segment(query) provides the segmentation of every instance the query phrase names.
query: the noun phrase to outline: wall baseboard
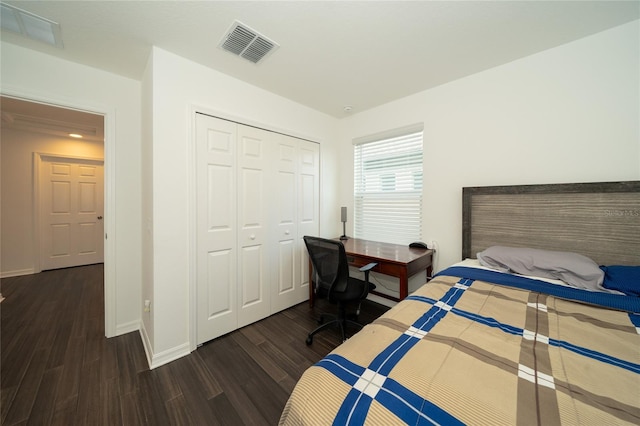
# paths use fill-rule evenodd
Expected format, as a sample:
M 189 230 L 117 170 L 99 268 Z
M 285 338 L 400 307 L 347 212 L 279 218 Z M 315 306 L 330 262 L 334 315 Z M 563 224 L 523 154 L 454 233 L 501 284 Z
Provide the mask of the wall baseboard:
M 139 330 L 143 346 L 149 367 L 151 369 L 153 353 L 152 346 L 148 335 L 143 321 L 141 321 Z
M 27 275 L 31 275 L 36 273 L 34 269 L 30 268 L 31 269 L 26 269 L 10 271 L 6 271 L 0 272 L 0 278 L 7 278 L 11 277 Z
M 140 329 L 141 322 L 137 320 L 136 321 L 132 321 L 128 323 L 116 325 L 116 336 L 118 336 L 132 332 L 137 331 Z
M 170 349 L 169 349 L 158 354 L 153 355 L 152 359 L 152 363 L 150 365 L 150 369 L 154 369 L 170 362 L 178 359 L 190 354 L 189 343 L 185 343 L 181 345 Z
M 190 346 L 188 342 L 154 355 L 149 337 L 144 326 L 144 322 L 140 322 L 140 332 L 142 341 L 145 351 L 150 369 L 153 369 L 190 354 Z

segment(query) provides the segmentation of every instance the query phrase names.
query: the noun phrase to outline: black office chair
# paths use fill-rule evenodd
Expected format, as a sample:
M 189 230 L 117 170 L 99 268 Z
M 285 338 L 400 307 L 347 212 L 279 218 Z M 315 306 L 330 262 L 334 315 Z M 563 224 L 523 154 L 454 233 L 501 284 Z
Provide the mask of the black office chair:
M 307 345 L 311 344 L 315 334 L 329 327 L 336 326 L 340 328 L 342 341 L 345 341 L 345 329 L 348 323 L 360 329 L 364 327 L 357 322 L 347 318 L 346 309 L 346 304 L 350 302 L 357 302 L 356 319 L 360 309 L 360 303 L 375 286 L 369 282 L 369 271 L 378 264 L 371 263 L 359 269 L 364 272 L 365 280 L 350 277 L 348 263 L 345 249 L 341 241 L 308 236 L 303 237 L 313 268 L 316 297 L 326 297 L 330 303 L 338 304 L 338 315 L 329 315 L 333 320 L 324 324 L 310 332 L 306 340 Z M 322 314 L 320 321 L 322 323 L 326 314 Z

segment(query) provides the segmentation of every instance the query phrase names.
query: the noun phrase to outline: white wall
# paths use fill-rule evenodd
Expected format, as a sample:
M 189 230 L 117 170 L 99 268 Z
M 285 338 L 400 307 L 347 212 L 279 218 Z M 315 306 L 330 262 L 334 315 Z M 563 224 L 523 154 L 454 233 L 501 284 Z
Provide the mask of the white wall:
M 34 153 L 54 154 L 88 158 L 103 158 L 103 143 L 83 141 L 10 128 L 2 125 L 0 138 L 1 156 L 2 212 L 1 233 L 1 272 L 3 277 L 29 274 L 33 274 L 36 266 L 35 261 L 39 248 L 34 246 L 34 173 L 33 169 Z
M 352 208 L 353 152 L 351 141 L 355 138 L 419 122 L 424 122 L 425 170 L 425 190 L 423 240 L 438 240 L 439 250 L 436 268 L 441 269 L 461 259 L 461 187 L 468 186 L 634 180 L 640 179 L 640 93 L 639 20 L 631 23 L 428 90 L 353 116 L 340 122 L 340 167 L 342 184 L 338 201 Z
M 107 324 L 107 334 L 118 334 L 139 328 L 140 282 L 141 278 L 140 255 L 140 82 L 66 61 L 7 43 L 1 42 L 1 72 L 0 91 L 4 94 L 104 114 L 108 142 L 105 146 L 106 153 L 105 180 L 112 180 L 113 191 L 105 195 L 108 203 L 115 213 L 115 218 L 105 216 L 105 225 L 112 243 L 111 253 L 105 253 L 111 262 L 105 265 L 106 279 L 114 284 L 110 290 L 115 302 L 112 307 L 112 324 Z M 106 205 L 105 213 L 109 211 Z
M 153 190 L 153 117 L 152 68 L 153 66 L 151 54 L 147 62 L 142 83 L 141 97 L 142 113 L 142 136 L 141 143 L 142 147 L 141 168 L 141 198 L 140 198 L 142 218 L 141 239 L 142 243 L 141 250 L 142 273 L 141 294 L 141 302 L 149 301 L 155 309 L 153 285 Z M 152 349 L 154 345 L 154 324 L 152 320 L 151 311 L 145 312 L 144 307 L 139 306 L 143 312 L 141 316 L 141 329 L 144 345 L 148 358 L 152 358 Z
M 195 254 L 192 250 L 194 241 L 190 226 L 195 217 L 193 209 L 193 170 L 191 166 L 193 113 L 195 107 L 206 112 L 221 113 L 224 117 L 321 142 L 321 179 L 335 175 L 334 143 L 337 120 L 283 98 L 155 47 L 152 54 L 152 69 L 147 71 L 143 86 L 151 85 L 150 94 L 145 90 L 145 105 L 153 104 L 152 119 L 144 124 L 152 127 L 152 148 L 144 148 L 152 157 L 143 157 L 143 168 L 152 170 L 153 197 L 143 199 L 153 207 L 144 206 L 143 211 L 152 211 L 152 256 L 142 255 L 145 263 L 153 261 L 153 265 L 143 265 L 144 270 L 152 270 L 153 285 L 143 284 L 143 299 L 153 298 L 153 308 L 148 320 L 154 329 L 154 335 L 148 337 L 147 342 L 151 347 L 146 349 L 154 367 L 185 353 L 190 343 L 190 284 L 194 284 L 193 273 Z M 335 180 L 326 180 L 321 183 L 321 231 L 335 234 L 333 219 L 325 207 L 334 205 Z M 149 333 L 145 316 L 145 332 Z

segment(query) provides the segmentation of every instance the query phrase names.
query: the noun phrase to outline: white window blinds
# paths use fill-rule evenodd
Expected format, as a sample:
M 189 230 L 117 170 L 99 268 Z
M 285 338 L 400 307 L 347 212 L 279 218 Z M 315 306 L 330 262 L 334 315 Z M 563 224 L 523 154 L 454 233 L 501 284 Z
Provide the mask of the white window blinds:
M 407 244 L 413 241 L 421 240 L 423 172 L 423 143 L 422 130 L 416 131 L 415 127 L 403 132 L 362 141 L 355 140 L 354 153 L 354 173 L 355 237 L 365 239 L 400 244 Z

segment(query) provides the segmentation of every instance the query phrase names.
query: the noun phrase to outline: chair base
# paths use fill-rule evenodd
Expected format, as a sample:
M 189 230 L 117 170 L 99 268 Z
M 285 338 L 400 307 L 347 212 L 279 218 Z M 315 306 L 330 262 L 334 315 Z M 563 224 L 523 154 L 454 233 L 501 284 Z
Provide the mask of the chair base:
M 363 325 L 355 321 L 348 319 L 343 315 L 337 316 L 326 315 L 334 319 L 328 322 L 323 324 L 312 331 L 308 335 L 306 341 L 305 341 L 307 345 L 311 345 L 313 341 L 313 336 L 319 332 L 328 328 L 335 326 L 340 329 L 342 340 L 342 342 L 346 341 L 346 326 L 349 324 L 356 327 L 359 330 L 363 328 Z M 326 314 L 322 314 L 319 322 L 322 322 L 325 315 Z

